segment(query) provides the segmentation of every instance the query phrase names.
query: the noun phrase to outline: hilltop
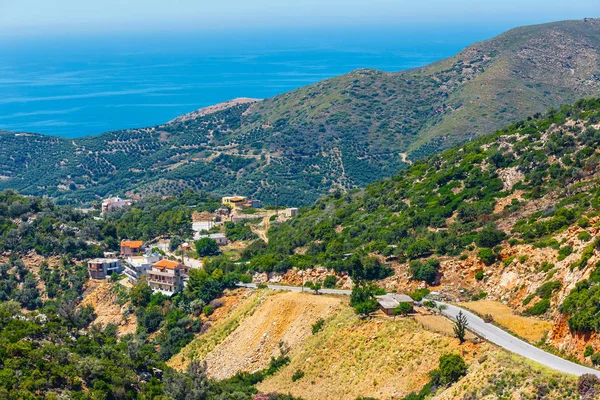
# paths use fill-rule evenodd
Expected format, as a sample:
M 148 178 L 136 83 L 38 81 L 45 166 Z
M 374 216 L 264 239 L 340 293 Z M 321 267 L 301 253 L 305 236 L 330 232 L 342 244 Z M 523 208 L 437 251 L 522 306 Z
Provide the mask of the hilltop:
M 71 140 L 34 134 L 0 132 L 0 189 L 13 188 L 27 194 L 46 194 L 64 202 L 89 202 L 114 193 L 142 197 L 152 194 L 168 195 L 188 189 L 252 195 L 272 204 L 277 193 L 281 203 L 306 206 L 327 192 L 361 187 L 380 178 L 391 176 L 410 162 L 493 131 L 522 118 L 589 96 L 600 95 L 600 19 L 587 19 L 582 21 L 567 21 L 517 28 L 485 41 L 471 45 L 457 55 L 421 68 L 393 73 L 370 70 L 359 70 L 262 101 L 238 100 L 195 112 L 156 127 L 118 131 Z

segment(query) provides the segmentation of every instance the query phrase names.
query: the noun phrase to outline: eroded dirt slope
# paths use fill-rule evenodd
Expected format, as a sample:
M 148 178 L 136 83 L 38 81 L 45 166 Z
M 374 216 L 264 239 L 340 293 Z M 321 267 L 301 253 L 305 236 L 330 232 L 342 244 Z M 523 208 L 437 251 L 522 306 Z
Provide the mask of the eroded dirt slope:
M 129 308 L 127 304 L 120 305 L 118 297 L 111 289 L 111 283 L 107 281 L 96 281 L 90 280 L 87 284 L 83 299 L 80 306 L 84 306 L 89 305 L 93 306 L 97 317 L 92 323 L 95 324 L 100 324 L 104 326 L 111 323 L 117 325 L 119 335 L 125 335 L 131 333 L 135 333 L 137 326 L 137 319 L 134 314 L 130 314 L 126 315 L 126 310 Z
M 222 379 L 232 376 L 239 371 L 255 371 L 265 368 L 268 364 L 271 357 L 280 355 L 280 341 L 292 350 L 303 343 L 311 334 L 312 325 L 320 318 L 326 318 L 334 312 L 338 312 L 344 299 L 336 297 L 287 292 L 275 294 L 266 298 L 262 305 L 236 329 L 208 354 L 206 358 L 209 373 L 213 378 Z

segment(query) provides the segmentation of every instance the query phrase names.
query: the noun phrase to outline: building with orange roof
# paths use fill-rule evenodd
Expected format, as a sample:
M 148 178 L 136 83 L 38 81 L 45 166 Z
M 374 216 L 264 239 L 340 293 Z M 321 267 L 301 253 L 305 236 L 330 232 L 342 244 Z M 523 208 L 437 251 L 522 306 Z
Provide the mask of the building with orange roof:
M 134 241 L 128 240 L 122 240 L 120 248 L 120 254 L 126 257 L 138 255 L 143 252 L 143 241 L 135 240 Z
M 247 202 L 247 197 L 241 196 L 228 196 L 226 197 L 222 197 L 222 204 L 226 206 L 229 206 L 233 208 L 240 207 L 245 203 Z
M 143 275 L 147 276 L 150 269 L 153 264 L 161 260 L 162 256 L 158 252 L 152 253 L 148 251 L 144 255 L 140 256 L 136 255 L 128 257 L 124 259 L 124 272 L 132 283 L 136 283 L 141 276 Z
M 152 266 L 148 273 L 149 278 L 148 283 L 154 292 L 160 292 L 169 296 L 179 292 L 184 289 L 185 285 L 189 276 L 189 267 L 177 261 L 163 259 L 151 265 Z

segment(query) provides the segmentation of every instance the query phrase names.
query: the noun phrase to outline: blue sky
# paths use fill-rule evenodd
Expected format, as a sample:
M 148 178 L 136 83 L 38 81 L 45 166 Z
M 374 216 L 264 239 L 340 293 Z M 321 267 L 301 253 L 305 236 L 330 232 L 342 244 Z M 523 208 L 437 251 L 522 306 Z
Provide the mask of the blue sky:
M 99 33 L 111 31 L 147 31 L 208 30 L 222 29 L 229 30 L 292 27 L 346 26 L 347 27 L 433 23 L 453 23 L 519 25 L 558 20 L 600 16 L 600 0 L 594 0 L 361 0 L 152 0 L 0 0 L 0 31 L 4 36 L 37 35 L 81 33 Z

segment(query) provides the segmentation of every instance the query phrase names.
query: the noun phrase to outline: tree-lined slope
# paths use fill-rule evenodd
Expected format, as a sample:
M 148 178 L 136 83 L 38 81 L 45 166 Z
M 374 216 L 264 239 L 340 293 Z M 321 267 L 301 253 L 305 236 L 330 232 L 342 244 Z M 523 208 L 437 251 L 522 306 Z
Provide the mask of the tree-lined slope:
M 168 194 L 185 189 L 202 189 L 216 192 L 254 195 L 272 203 L 276 192 L 283 203 L 306 205 L 330 190 L 354 188 L 394 174 L 405 164 L 402 159 L 414 160 L 492 131 L 521 118 L 588 96 L 600 95 L 600 20 L 586 19 L 517 28 L 489 40 L 470 46 L 455 56 L 421 68 L 394 73 L 366 70 L 359 70 L 259 102 L 243 99 L 184 116 L 158 127 L 112 132 L 93 137 L 70 140 L 30 134 L 0 133 L 0 188 L 15 188 L 25 193 L 50 195 L 68 201 L 87 201 L 111 194 L 129 192 L 142 196 L 148 193 Z
M 347 194 L 337 193 L 324 198 L 289 222 L 272 225 L 268 244 L 254 244 L 246 251 L 255 255 L 249 266 L 257 270 L 274 271 L 321 266 L 340 272 L 347 271 L 356 279 L 376 279 L 389 290 L 410 292 L 425 284 L 461 300 L 477 300 L 488 296 L 509 305 L 516 312 L 553 321 L 553 331 L 548 333 L 549 344 L 560 347 L 582 360 L 589 359 L 600 346 L 600 313 L 597 303 L 600 278 L 600 172 L 600 100 L 582 100 L 571 106 L 564 106 L 543 116 L 522 121 L 463 146 L 449 150 L 415 163 L 393 178 L 384 180 Z M 584 354 L 583 349 L 589 344 L 594 346 Z

